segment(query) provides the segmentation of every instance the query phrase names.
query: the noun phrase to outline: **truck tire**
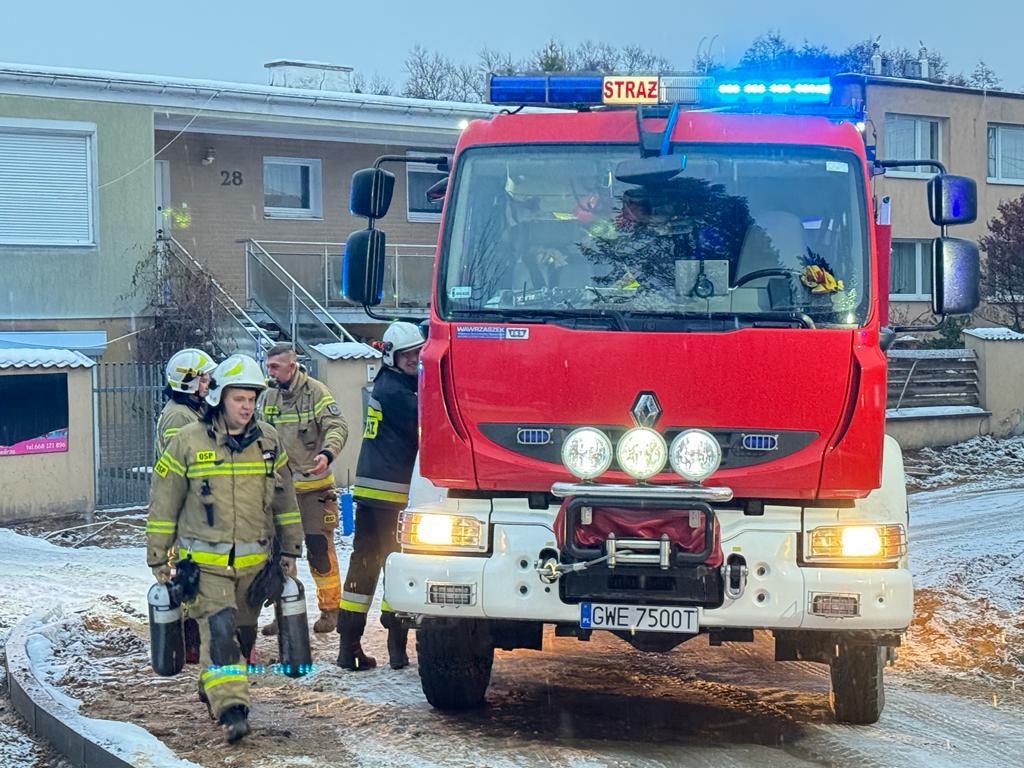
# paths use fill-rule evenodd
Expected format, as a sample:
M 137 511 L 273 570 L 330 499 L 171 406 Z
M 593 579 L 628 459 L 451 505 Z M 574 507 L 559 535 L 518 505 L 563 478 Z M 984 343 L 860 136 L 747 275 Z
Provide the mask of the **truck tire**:
M 494 652 L 494 646 L 485 622 L 472 620 L 446 622 L 426 622 L 416 630 L 416 644 L 421 685 L 426 698 L 433 707 L 440 710 L 463 710 L 481 707 L 485 704 L 485 694 L 490 681 Z
M 830 663 L 831 685 L 829 700 L 836 722 L 854 724 L 872 724 L 878 721 L 884 706 L 884 689 L 883 672 L 885 664 L 885 649 L 877 646 L 840 646 L 838 655 L 833 656 Z

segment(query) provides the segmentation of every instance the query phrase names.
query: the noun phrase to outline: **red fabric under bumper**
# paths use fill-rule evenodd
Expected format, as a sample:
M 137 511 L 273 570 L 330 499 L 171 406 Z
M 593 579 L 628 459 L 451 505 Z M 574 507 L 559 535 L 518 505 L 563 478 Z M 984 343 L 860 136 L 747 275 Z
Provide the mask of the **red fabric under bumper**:
M 684 552 L 702 552 L 705 547 L 705 523 L 703 511 L 696 511 L 698 527 L 690 526 L 691 510 L 687 509 L 674 510 L 609 507 L 593 507 L 592 522 L 586 525 L 577 522 L 575 529 L 575 542 L 577 546 L 604 548 L 604 543 L 611 532 L 618 538 L 660 539 L 663 533 Z M 714 536 L 711 552 L 704 564 L 713 567 L 721 565 L 724 559 L 721 547 L 719 522 L 716 517 L 713 528 Z M 561 507 L 555 521 L 555 532 L 560 550 L 564 549 L 565 519 L 569 500 L 565 500 Z

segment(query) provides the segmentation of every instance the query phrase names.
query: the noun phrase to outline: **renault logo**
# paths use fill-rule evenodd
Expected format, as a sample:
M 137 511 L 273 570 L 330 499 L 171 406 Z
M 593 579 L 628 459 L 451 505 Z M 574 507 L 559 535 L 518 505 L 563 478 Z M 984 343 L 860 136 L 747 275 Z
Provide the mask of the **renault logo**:
M 652 428 L 655 426 L 662 413 L 662 409 L 658 400 L 654 392 L 646 391 L 639 393 L 632 407 L 631 412 L 633 419 L 637 426 Z

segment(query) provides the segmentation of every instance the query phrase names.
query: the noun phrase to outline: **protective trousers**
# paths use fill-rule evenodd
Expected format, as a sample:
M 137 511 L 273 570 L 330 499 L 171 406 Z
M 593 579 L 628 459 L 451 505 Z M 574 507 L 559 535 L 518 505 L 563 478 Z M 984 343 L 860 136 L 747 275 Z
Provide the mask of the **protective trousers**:
M 316 587 L 318 605 L 321 611 L 336 611 L 341 598 L 339 569 L 334 543 L 334 531 L 338 525 L 338 498 L 333 486 L 317 490 L 297 492 L 297 498 L 301 515 L 307 551 L 307 558 Z
M 360 636 L 365 625 L 365 616 L 370 607 L 384 561 L 389 554 L 399 549 L 396 537 L 397 524 L 400 508 L 393 506 L 377 505 L 359 499 L 356 511 L 353 547 L 340 601 L 341 614 L 339 618 L 339 626 L 346 624 L 357 628 Z M 394 614 L 390 612 L 385 601 L 382 605 L 381 624 L 388 629 L 393 625 Z
M 250 708 L 249 685 L 247 675 L 247 659 L 255 639 L 259 608 L 251 608 L 246 601 L 246 590 L 261 568 L 261 564 L 238 570 L 226 568 L 207 569 L 202 567 L 197 598 L 190 605 L 189 614 L 198 621 L 200 636 L 200 681 L 215 719 L 224 711 L 235 704 Z

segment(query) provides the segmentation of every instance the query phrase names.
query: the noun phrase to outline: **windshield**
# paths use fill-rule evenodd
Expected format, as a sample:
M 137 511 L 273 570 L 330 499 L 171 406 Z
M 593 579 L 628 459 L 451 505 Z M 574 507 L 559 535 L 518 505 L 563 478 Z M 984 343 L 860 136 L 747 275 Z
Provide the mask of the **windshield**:
M 461 158 L 443 255 L 440 306 L 448 319 L 545 319 L 607 315 L 628 319 L 729 318 L 733 325 L 769 321 L 813 327 L 862 325 L 868 313 L 869 260 L 863 180 L 856 155 L 845 150 L 774 145 L 706 145 L 677 147 L 685 156 L 685 171 L 668 181 L 641 186 L 619 182 L 614 175 L 619 162 L 638 158 L 635 146 L 535 146 L 473 148 Z

